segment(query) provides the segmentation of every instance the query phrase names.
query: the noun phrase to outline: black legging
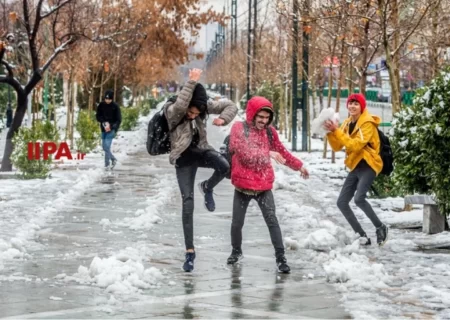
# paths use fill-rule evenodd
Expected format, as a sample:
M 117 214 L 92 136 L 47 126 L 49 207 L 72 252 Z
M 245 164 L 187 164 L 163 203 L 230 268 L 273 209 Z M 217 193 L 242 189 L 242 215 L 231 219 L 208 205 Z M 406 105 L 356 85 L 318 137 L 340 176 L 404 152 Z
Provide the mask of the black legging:
M 271 190 L 265 191 L 256 195 L 247 195 L 235 189 L 233 205 L 233 212 L 231 230 L 231 243 L 233 248 L 241 248 L 242 242 L 242 229 L 244 225 L 245 217 L 248 206 L 252 199 L 256 200 L 260 208 L 270 233 L 271 241 L 275 249 L 276 255 L 283 254 L 285 253 L 281 230 L 276 215 L 276 209 L 273 194 Z
M 218 152 L 214 150 L 209 150 L 198 153 L 186 151 L 177 162 L 176 169 L 176 174 L 182 198 L 182 218 L 185 243 L 186 249 L 194 249 L 193 238 L 193 222 L 194 200 L 194 186 L 196 174 L 198 168 L 210 168 L 214 169 L 214 173 L 207 181 L 206 185 L 208 190 L 212 191 L 214 187 L 224 179 L 230 168 L 228 161 Z

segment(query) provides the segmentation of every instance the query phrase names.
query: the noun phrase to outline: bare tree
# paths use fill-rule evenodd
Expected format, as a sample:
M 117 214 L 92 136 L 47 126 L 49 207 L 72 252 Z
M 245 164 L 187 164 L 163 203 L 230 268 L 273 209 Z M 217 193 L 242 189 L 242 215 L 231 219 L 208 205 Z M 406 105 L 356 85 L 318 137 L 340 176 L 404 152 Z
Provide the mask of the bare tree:
M 50 8 L 43 0 L 36 1 L 32 6 L 28 0 L 22 0 L 20 13 L 17 13 L 17 21 L 21 32 L 26 35 L 27 43 L 27 58 L 29 58 L 29 65 L 25 60 L 21 66 L 22 72 L 28 72 L 28 80 L 20 80 L 16 75 L 19 66 L 13 64 L 5 58 L 6 45 L 0 49 L 0 61 L 7 73 L 0 76 L 0 83 L 5 83 L 11 86 L 17 92 L 17 107 L 12 124 L 8 132 L 1 168 L 2 171 L 12 171 L 12 165 L 10 157 L 13 150 L 12 138 L 21 125 L 27 108 L 28 100 L 29 95 L 41 79 L 43 75 L 57 57 L 79 39 L 79 31 L 78 26 L 80 22 L 77 18 L 81 16 L 86 8 L 84 3 L 71 0 L 56 0 Z M 40 50 L 43 39 L 48 37 L 52 40 L 53 50 L 50 55 L 44 57 Z M 52 26 L 50 36 L 44 32 L 42 26 L 48 19 Z M 10 38 L 4 40 L 11 42 Z

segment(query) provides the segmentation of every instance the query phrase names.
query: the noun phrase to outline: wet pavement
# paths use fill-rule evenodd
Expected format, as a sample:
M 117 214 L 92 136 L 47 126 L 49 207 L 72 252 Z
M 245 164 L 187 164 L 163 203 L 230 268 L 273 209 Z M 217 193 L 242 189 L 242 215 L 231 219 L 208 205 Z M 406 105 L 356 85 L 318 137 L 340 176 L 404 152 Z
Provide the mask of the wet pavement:
M 229 319 L 240 318 L 350 318 L 340 304 L 341 297 L 318 271 L 321 266 L 302 262 L 301 251 L 287 251 L 287 258 L 293 272 L 287 275 L 277 273 L 273 251 L 266 225 L 257 207 L 251 204 L 247 216 L 243 234 L 244 241 L 243 248 L 245 257 L 238 266 L 226 266 L 226 260 L 231 251 L 230 241 L 231 210 L 233 190 L 229 180 L 224 180 L 215 190 L 216 210 L 213 214 L 203 209 L 201 196 L 196 188 L 194 226 L 194 231 L 197 256 L 194 273 L 184 273 L 181 268 L 184 257 L 184 241 L 181 222 L 181 202 L 174 169 L 169 163 L 166 156 L 150 158 L 144 151 L 130 157 L 122 163 L 110 174 L 106 174 L 75 203 L 58 212 L 58 219 L 46 229 L 39 231 L 38 241 L 42 246 L 30 253 L 30 259 L 6 263 L 1 275 L 9 277 L 15 274 L 17 281 L 0 281 L 0 313 L 2 317 L 51 319 L 90 318 L 225 318 Z M 152 266 L 164 271 L 165 279 L 156 287 L 142 290 L 138 296 L 116 298 L 120 302 L 108 304 L 111 295 L 103 289 L 89 284 L 61 281 L 61 274 L 74 275 L 80 266 L 88 267 L 95 256 L 106 257 L 128 247 L 139 248 L 145 268 Z M 153 203 L 162 221 L 150 227 L 129 221 L 135 216 L 136 210 L 151 207 Z M 213 171 L 201 168 L 197 174 L 197 183 L 207 178 Z M 108 218 L 112 225 L 100 223 Z M 300 203 L 306 201 L 299 196 L 296 200 Z M 317 274 L 313 279 L 307 276 L 313 273 Z

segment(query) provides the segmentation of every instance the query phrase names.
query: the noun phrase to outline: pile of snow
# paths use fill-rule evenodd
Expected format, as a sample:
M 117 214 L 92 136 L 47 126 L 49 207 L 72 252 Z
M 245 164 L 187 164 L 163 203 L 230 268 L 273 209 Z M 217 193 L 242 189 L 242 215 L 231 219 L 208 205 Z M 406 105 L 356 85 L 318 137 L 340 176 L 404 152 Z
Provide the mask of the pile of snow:
M 387 286 L 385 282 L 389 281 L 390 279 L 385 270 L 383 264 L 370 262 L 366 256 L 353 253 L 348 255 L 340 253 L 336 251 L 332 251 L 330 254 L 330 260 L 324 264 L 324 269 L 327 275 L 328 282 L 349 282 L 346 287 L 356 287 L 361 290 L 368 289 L 372 290 L 374 288 L 386 288 Z
M 90 284 L 97 287 L 104 288 L 106 293 L 123 294 L 127 295 L 141 292 L 143 289 L 156 288 L 161 286 L 161 281 L 165 278 L 161 271 L 155 267 L 145 268 L 138 251 L 132 248 L 128 248 L 108 258 L 103 258 L 95 257 L 89 267 L 80 266 L 77 273 L 72 276 L 68 276 L 63 273 L 55 277 L 67 282 L 72 281 L 83 284 Z

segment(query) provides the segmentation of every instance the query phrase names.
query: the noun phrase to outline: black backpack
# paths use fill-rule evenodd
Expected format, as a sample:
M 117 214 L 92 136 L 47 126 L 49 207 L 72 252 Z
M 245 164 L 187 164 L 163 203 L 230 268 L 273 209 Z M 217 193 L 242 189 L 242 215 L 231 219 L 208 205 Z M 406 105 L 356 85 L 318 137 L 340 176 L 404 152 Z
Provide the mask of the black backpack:
M 169 130 L 168 122 L 164 113 L 167 103 L 159 112 L 158 112 L 153 116 L 148 125 L 148 130 L 146 147 L 149 154 L 153 156 L 165 154 L 170 153 L 171 149 L 170 134 L 176 127 L 171 130 Z M 172 96 L 168 101 L 174 103 L 176 100 L 176 96 Z
M 222 155 L 228 162 L 230 166 L 230 169 L 226 176 L 226 178 L 231 179 L 231 171 L 232 159 L 232 155 L 229 150 L 230 136 L 229 134 L 224 140 L 223 144 L 220 148 L 220 152 Z M 250 129 L 246 121 L 243 121 L 244 134 L 246 138 L 248 138 Z M 273 139 L 272 131 L 270 127 L 267 127 L 266 130 L 267 130 L 267 134 L 269 141 L 270 145 L 271 143 L 272 145 Z
M 377 129 L 378 131 L 380 142 L 380 156 L 383 162 L 383 167 L 381 172 L 379 173 L 389 176 L 392 172 L 394 168 L 393 165 L 394 158 L 389 139 L 381 130 Z

